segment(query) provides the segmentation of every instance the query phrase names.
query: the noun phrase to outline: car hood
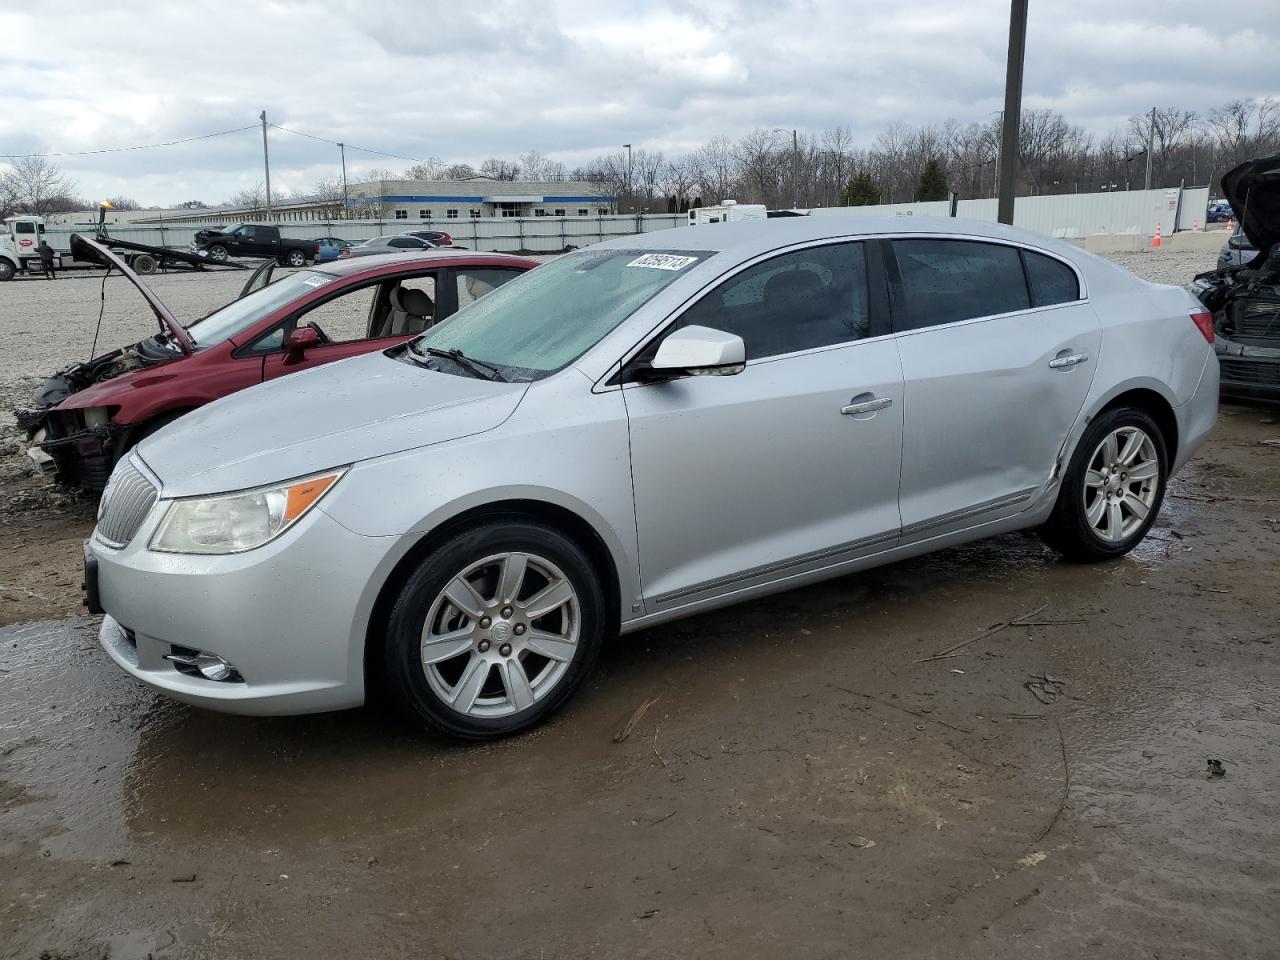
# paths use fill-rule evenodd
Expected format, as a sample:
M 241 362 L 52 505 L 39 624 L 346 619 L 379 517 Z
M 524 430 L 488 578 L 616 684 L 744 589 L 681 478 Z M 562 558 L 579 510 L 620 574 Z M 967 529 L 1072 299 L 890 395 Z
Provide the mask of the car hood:
M 529 385 L 492 382 L 433 371 L 377 352 L 317 367 L 241 391 L 192 412 L 143 441 L 136 452 L 161 480 L 165 497 L 180 497 L 238 490 L 302 476 L 337 466 L 481 433 L 497 427 L 514 412 Z
M 1267 157 L 1246 161 L 1224 174 L 1221 181 L 1223 190 L 1233 210 L 1238 215 L 1243 232 L 1258 251 L 1267 253 L 1280 239 L 1280 153 Z
M 187 332 L 163 303 L 116 254 L 98 242 L 78 234 L 72 234 L 70 238 L 71 251 L 75 258 L 99 263 L 110 268 L 114 267 L 137 288 L 163 327 L 167 329 L 184 354 L 190 355 L 194 350 L 193 341 Z

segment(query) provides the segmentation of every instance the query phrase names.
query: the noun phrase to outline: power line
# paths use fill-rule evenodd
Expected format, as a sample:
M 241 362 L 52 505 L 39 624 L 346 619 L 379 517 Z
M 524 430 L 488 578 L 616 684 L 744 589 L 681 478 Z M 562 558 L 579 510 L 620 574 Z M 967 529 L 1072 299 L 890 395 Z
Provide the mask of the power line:
M 34 153 L 22 154 L 0 154 L 1 159 L 22 159 L 42 157 L 61 157 L 94 155 L 110 153 L 135 151 L 156 148 L 167 147 L 239 133 L 256 128 L 256 123 L 244 127 L 159 143 L 118 147 L 104 148 L 82 151 Z
M 432 161 L 414 157 L 405 156 L 363 147 L 347 142 L 341 143 L 337 141 L 284 127 L 274 123 L 268 122 L 268 126 L 292 134 L 327 143 L 336 146 L 342 146 L 363 152 L 396 159 L 419 163 L 428 163 Z

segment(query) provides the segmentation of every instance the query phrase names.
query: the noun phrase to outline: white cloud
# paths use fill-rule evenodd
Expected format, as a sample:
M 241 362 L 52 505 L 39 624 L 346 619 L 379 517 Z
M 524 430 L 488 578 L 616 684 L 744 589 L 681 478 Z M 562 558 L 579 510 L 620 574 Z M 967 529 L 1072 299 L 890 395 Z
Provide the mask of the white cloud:
M 514 157 L 531 148 L 571 163 L 627 143 L 678 152 L 720 133 L 737 136 L 757 127 L 821 129 L 845 124 L 864 145 L 889 123 L 985 120 L 1002 105 L 1008 0 L 914 0 L 910 3 L 826 0 L 698 0 L 601 4 L 595 0 L 509 0 L 469 6 L 451 0 L 394 4 L 349 0 L 339 3 L 222 1 L 216 6 L 139 1 L 124 7 L 69 0 L 55 14 L 12 6 L 0 13 L 0 152 L 71 151 L 162 141 L 254 124 L 261 109 L 282 126 L 407 156 L 478 162 L 491 155 Z M 1102 0 L 1038 0 L 1031 8 L 1024 98 L 1029 106 L 1058 108 L 1072 121 L 1100 134 L 1154 104 L 1204 110 L 1228 100 L 1280 93 L 1280 76 L 1272 66 L 1280 28 L 1264 17 L 1237 28 L 1208 17 L 1199 2 L 1144 0 L 1117 7 Z M 217 201 L 259 178 L 262 140 L 253 130 L 174 148 L 58 159 L 88 198 L 124 193 L 148 202 Z M 319 176 L 337 174 L 337 148 L 321 142 L 272 132 L 273 182 L 303 191 Z M 348 150 L 349 174 L 405 163 Z

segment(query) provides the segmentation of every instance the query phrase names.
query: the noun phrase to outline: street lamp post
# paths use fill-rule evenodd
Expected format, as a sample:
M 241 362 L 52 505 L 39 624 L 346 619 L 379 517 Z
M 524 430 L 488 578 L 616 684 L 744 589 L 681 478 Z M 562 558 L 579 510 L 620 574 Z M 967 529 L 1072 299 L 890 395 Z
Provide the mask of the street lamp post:
M 626 191 L 628 200 L 634 206 L 632 199 L 632 145 L 628 143 L 623 145 L 627 152 L 628 159 L 627 164 Z

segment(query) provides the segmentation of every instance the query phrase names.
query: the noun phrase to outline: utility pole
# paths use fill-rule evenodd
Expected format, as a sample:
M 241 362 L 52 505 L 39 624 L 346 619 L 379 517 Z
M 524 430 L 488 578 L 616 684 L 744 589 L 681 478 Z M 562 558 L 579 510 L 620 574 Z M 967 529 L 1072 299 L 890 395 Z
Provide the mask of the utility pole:
M 348 219 L 348 194 L 347 177 L 345 163 L 345 145 L 339 141 L 338 145 L 340 150 L 342 174 L 343 196 L 343 219 Z
M 264 153 L 265 188 L 265 200 L 267 219 L 273 220 L 271 200 L 271 194 L 267 130 L 267 123 L 265 110 L 263 110 L 260 115 L 262 126 L 263 147 Z
M 798 145 L 798 131 L 793 128 L 793 148 L 792 167 L 793 189 L 793 209 L 798 209 L 799 185 L 799 168 Z
M 1154 146 L 1156 115 L 1156 108 L 1153 106 L 1150 116 L 1147 143 L 1147 151 L 1145 175 L 1145 189 L 1149 191 L 1152 187 L 1153 151 Z
M 1011 0 L 1011 8 L 1004 111 L 1001 142 L 998 212 L 998 222 L 1012 225 L 1014 217 L 1014 195 L 1017 171 L 1018 140 L 1028 4 L 1028 0 Z
M 628 157 L 626 187 L 628 201 L 634 208 L 634 203 L 632 199 L 632 145 L 629 143 L 622 146 L 627 150 Z

